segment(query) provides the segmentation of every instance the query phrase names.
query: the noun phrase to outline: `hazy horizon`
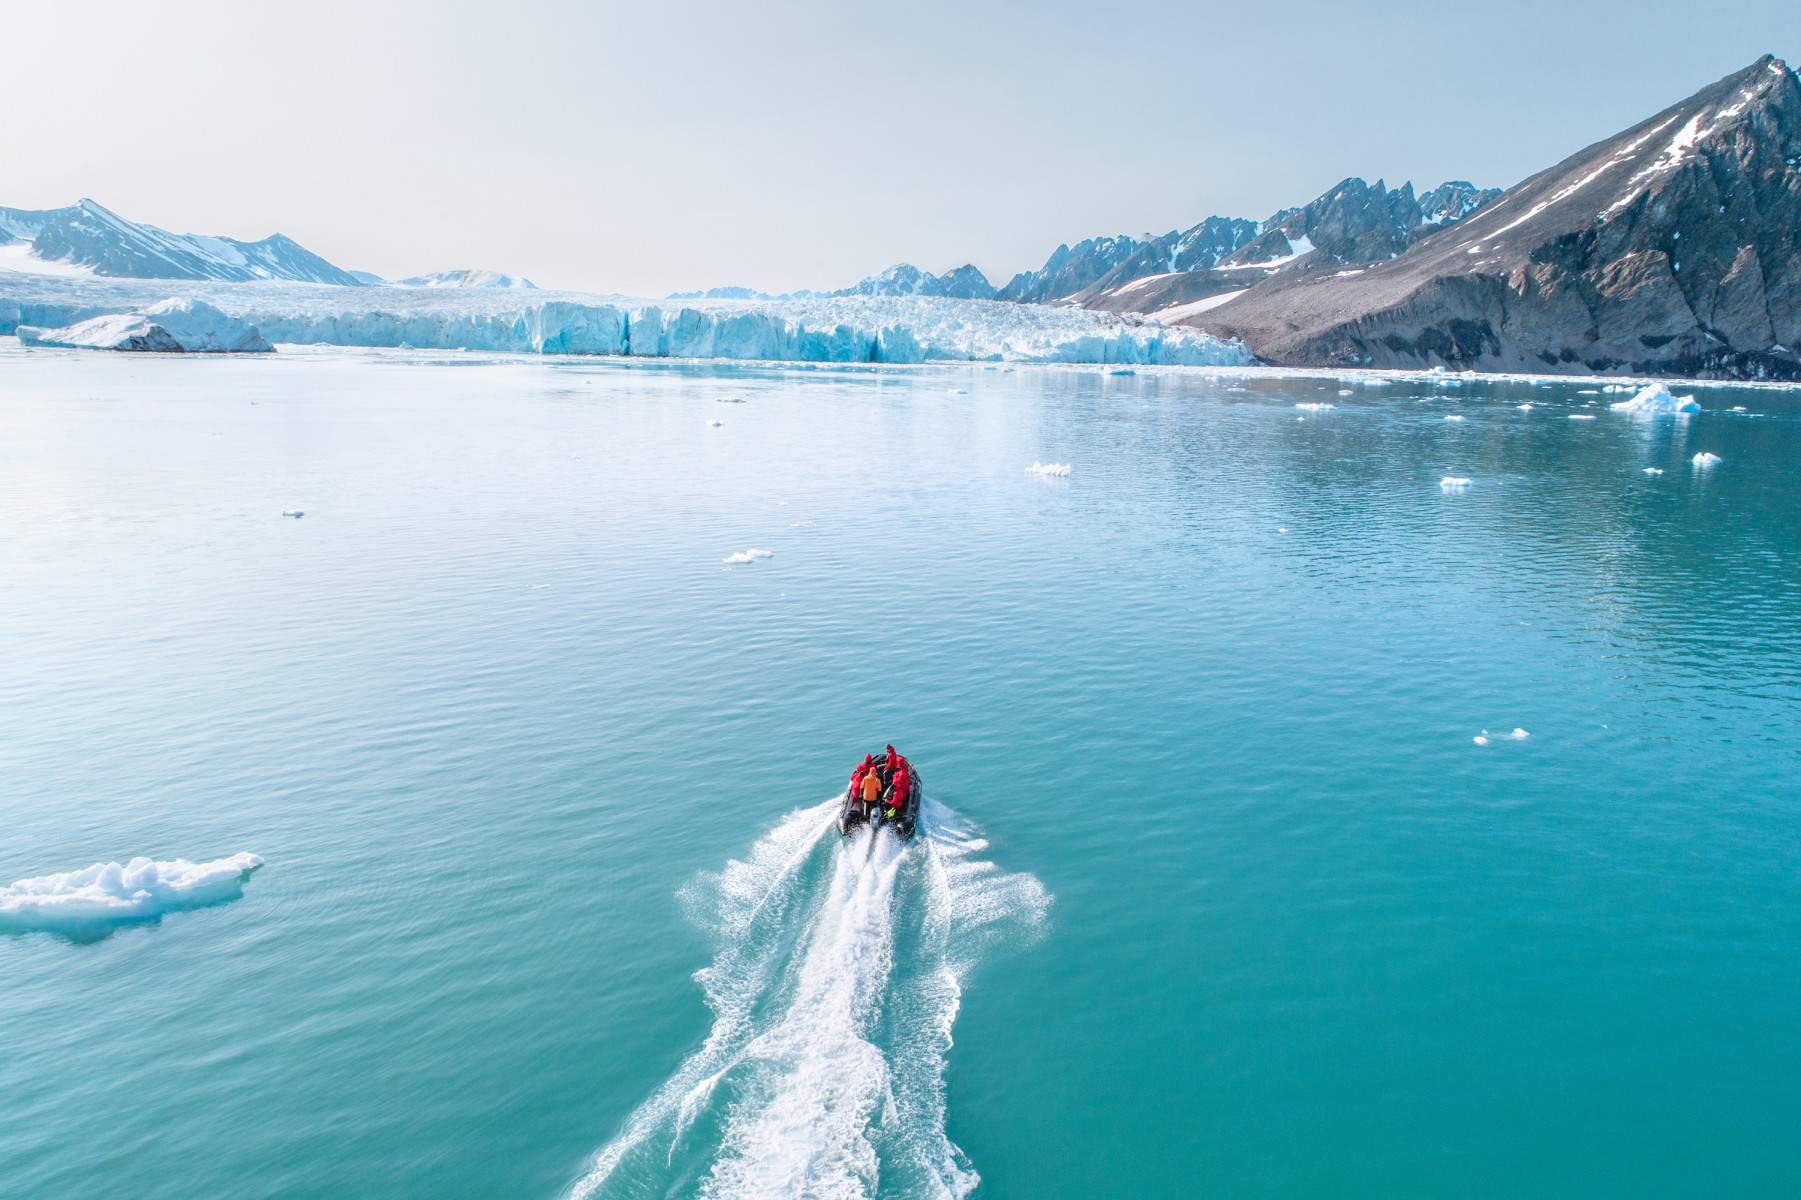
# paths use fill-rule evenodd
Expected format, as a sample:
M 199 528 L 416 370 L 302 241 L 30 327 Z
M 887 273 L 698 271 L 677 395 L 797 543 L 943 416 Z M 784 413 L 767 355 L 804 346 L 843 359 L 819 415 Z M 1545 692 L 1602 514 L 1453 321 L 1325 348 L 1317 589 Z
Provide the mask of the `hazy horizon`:
M 87 198 L 167 230 L 257 239 L 279 231 L 340 266 L 394 277 L 462 267 L 521 273 L 542 286 L 651 295 L 735 284 L 771 291 L 842 287 L 901 260 L 937 272 L 971 261 L 997 283 L 1039 264 L 1062 241 L 1183 228 L 1213 214 L 1260 219 L 1353 175 L 1426 189 L 1451 178 L 1504 188 L 1769 53 L 1790 57 L 1758 31 L 1783 27 L 1777 4 L 1750 3 L 1730 25 L 1688 24 L 1677 5 L 1602 3 L 1579 13 L 1545 3 L 1515 3 L 1415 20 L 1396 5 L 1290 6 L 1285 24 L 1223 6 L 1142 5 L 1123 21 L 1081 5 L 914 5 L 903 11 L 844 11 L 810 2 L 755 11 L 707 0 L 676 13 L 613 5 L 523 4 L 494 24 L 486 7 L 454 2 L 425 17 L 369 6 L 311 5 L 307 16 L 196 3 L 151 28 L 128 20 L 124 6 L 84 7 L 85 19 L 9 3 L 10 67 L 18 94 L 55 100 L 0 133 L 8 177 L 0 205 L 49 209 Z M 1554 36 L 1559 46 L 1610 46 L 1579 68 L 1544 46 Z

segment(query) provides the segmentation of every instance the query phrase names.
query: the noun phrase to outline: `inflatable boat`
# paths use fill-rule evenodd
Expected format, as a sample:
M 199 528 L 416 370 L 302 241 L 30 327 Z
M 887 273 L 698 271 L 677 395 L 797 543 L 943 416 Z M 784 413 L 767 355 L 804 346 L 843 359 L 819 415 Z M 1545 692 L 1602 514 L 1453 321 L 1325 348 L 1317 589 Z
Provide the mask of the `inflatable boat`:
M 846 787 L 837 823 L 839 834 L 846 836 L 865 823 L 878 827 L 888 824 L 902 841 L 911 839 L 915 830 L 924 787 L 918 771 L 903 755 L 898 762 L 905 767 L 909 780 L 909 791 L 904 801 L 891 819 L 887 814 L 894 808 L 892 776 L 886 765 L 886 752 L 881 754 L 871 756 L 874 760 L 873 768 L 881 784 L 879 799 L 872 809 L 863 803 L 860 787 Z

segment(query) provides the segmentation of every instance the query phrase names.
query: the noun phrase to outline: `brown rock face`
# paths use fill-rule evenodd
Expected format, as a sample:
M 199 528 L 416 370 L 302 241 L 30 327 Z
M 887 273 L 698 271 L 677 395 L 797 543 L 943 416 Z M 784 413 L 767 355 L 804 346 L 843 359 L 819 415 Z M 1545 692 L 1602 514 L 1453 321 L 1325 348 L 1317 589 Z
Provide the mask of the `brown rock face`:
M 1460 369 L 1654 373 L 1725 377 L 1801 377 L 1801 203 L 1801 84 L 1783 62 L 1767 57 L 1660 114 L 1525 181 L 1463 220 L 1424 237 L 1391 259 L 1359 262 L 1360 237 L 1329 229 L 1314 253 L 1188 323 L 1243 340 L 1265 361 L 1292 365 L 1449 366 Z

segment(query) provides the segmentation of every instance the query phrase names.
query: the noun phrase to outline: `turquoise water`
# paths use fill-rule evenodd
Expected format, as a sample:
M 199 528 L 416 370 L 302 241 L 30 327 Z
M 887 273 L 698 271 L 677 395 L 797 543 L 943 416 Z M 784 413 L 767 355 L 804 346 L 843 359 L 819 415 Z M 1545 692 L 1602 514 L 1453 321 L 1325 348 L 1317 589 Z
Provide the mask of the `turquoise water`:
M 1702 415 L 1645 422 L 1607 412 L 1576 384 L 1327 381 L 1042 369 L 794 369 L 304 350 L 253 363 L 0 351 L 0 883 L 127 857 L 266 857 L 240 898 L 80 942 L 48 933 L 0 935 L 0 1194 L 42 1196 L 659 1196 L 1294 1197 L 1747 1196 L 1791 1191 L 1801 1166 L 1801 401 L 1793 392 L 1704 390 Z M 889 740 L 918 762 L 934 806 L 913 846 L 826 834 L 827 805 L 855 758 Z

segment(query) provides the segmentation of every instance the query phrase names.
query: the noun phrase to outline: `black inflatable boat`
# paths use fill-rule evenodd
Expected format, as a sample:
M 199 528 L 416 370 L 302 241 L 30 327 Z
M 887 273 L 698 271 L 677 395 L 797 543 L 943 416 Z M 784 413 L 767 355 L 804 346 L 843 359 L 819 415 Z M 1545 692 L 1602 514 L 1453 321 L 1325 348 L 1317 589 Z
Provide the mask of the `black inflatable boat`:
M 884 753 L 873 756 L 874 767 L 881 784 L 879 799 L 871 811 L 863 802 L 859 790 L 848 787 L 842 800 L 837 831 L 846 836 L 865 823 L 876 826 L 889 825 L 901 840 L 910 840 L 915 831 L 923 790 L 922 780 L 916 768 L 904 756 L 899 758 L 909 778 L 909 790 L 904 802 L 891 819 L 888 814 L 893 807 L 893 782 Z

